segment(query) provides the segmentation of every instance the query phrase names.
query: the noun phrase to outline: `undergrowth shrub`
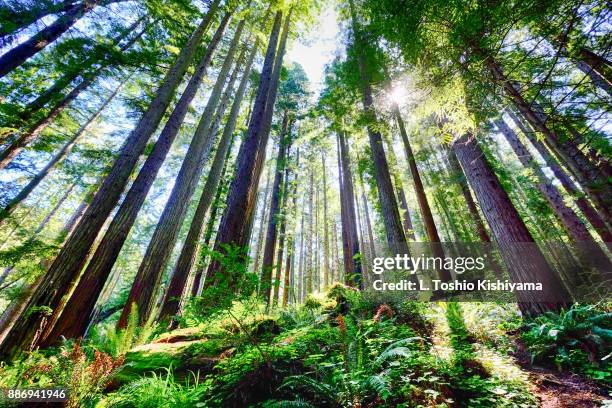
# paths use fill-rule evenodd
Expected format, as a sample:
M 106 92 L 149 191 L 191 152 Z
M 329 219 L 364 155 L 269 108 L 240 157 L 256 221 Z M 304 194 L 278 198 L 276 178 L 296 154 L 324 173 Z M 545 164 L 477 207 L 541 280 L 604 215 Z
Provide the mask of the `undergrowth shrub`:
M 37 351 L 30 352 L 22 358 L 16 360 L 10 365 L 0 367 L 0 387 L 13 388 L 25 388 L 60 387 L 67 388 L 69 392 L 69 400 L 66 405 L 70 408 L 94 406 L 101 397 L 103 391 L 124 361 L 123 357 L 115 358 L 108 354 L 89 347 L 83 347 L 79 341 L 74 342 L 66 342 L 60 348 L 43 352 Z
M 558 313 L 549 312 L 526 321 L 521 337 L 532 357 L 532 362 L 543 363 L 552 362 L 559 370 L 566 369 L 586 374 L 591 377 L 608 383 L 612 382 L 612 365 L 610 361 L 612 357 L 612 313 L 597 305 L 583 305 L 575 304 L 569 310 Z
M 208 391 L 208 387 L 200 381 L 199 375 L 193 373 L 183 382 L 177 381 L 173 375 L 172 371 L 172 367 L 168 367 L 165 375 L 153 373 L 128 384 L 102 401 L 96 408 L 155 408 L 159 407 L 170 408 L 181 408 L 202 407 L 207 406 L 201 402 Z
M 118 329 L 114 323 L 110 323 L 97 326 L 93 329 L 89 339 L 89 344 L 93 347 L 104 352 L 116 357 L 123 355 L 135 346 L 143 344 L 151 340 L 160 329 L 154 321 L 154 314 L 142 325 L 139 324 L 139 317 L 136 304 L 132 304 L 125 329 Z

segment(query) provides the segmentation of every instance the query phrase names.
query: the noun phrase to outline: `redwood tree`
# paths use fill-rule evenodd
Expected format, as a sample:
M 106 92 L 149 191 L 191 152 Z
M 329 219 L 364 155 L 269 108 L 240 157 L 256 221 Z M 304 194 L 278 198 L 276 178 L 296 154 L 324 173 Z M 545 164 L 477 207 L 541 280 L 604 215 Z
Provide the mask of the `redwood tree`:
M 452 148 L 466 175 L 487 220 L 494 240 L 499 248 L 503 259 L 510 274 L 511 280 L 515 282 L 541 282 L 543 291 L 517 291 L 517 298 L 520 309 L 525 315 L 535 315 L 548 311 L 557 311 L 569 305 L 568 301 L 571 297 L 557 275 L 551 268 L 535 243 L 533 238 L 486 159 L 484 154 L 473 135 L 468 134 L 459 138 L 453 143 Z
M 112 168 L 87 209 L 42 280 L 35 290 L 24 309 L 23 315 L 6 335 L 0 347 L 0 356 L 7 357 L 15 354 L 31 345 L 41 324 L 44 326 L 46 319 L 40 312 L 26 312 L 32 307 L 44 305 L 54 310 L 60 306 L 62 298 L 78 277 L 99 232 L 106 219 L 118 201 L 132 171 L 152 134 L 161 120 L 181 79 L 186 71 L 200 41 L 216 12 L 216 7 L 211 6 L 210 10 L 197 28 L 160 85 L 151 104 L 127 139 Z

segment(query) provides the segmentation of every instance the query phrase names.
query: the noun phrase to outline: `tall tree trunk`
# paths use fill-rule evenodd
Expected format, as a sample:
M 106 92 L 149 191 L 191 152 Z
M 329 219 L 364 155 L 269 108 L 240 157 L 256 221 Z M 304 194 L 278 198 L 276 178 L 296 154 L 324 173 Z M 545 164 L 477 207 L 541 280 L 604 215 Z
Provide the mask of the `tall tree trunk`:
M 60 197 L 56 202 L 49 212 L 38 225 L 32 233 L 32 239 L 36 237 L 47 225 L 75 188 L 76 183 L 72 183 L 68 188 L 63 191 Z M 0 286 L 2 285 L 10 273 L 14 269 L 14 265 L 10 265 L 5 268 L 0 276 Z
M 194 97 L 205 75 L 215 49 L 232 14 L 228 12 L 223 18 L 206 51 L 189 82 L 140 171 L 130 188 L 96 250 L 91 262 L 87 266 L 82 278 L 61 315 L 56 317 L 49 323 L 55 323 L 55 328 L 50 324 L 41 344 L 49 345 L 59 340 L 60 336 L 69 337 L 77 337 L 83 334 L 88 325 L 95 302 L 109 275 L 150 188 L 176 136 L 190 104 Z M 141 321 L 146 319 L 139 310 Z
M 266 227 L 269 215 L 268 211 L 270 207 L 267 205 L 271 191 L 271 185 L 273 169 L 269 168 L 267 173 L 265 189 L 263 193 L 263 199 L 261 202 L 261 211 L 260 224 L 257 241 L 255 249 L 255 253 L 253 265 L 253 272 L 261 279 L 262 273 L 259 272 L 259 266 L 262 254 L 264 240 L 266 233 Z M 274 171 L 275 175 L 276 171 Z
M 44 276 L 44 272 L 31 284 L 24 289 L 18 298 L 14 299 L 0 317 L 0 343 L 3 342 L 11 327 L 13 326 L 26 310 L 26 308 L 35 290 L 41 282 Z M 73 214 L 65 224 L 62 231 L 59 235 L 57 241 L 59 246 L 74 228 L 79 219 L 81 218 L 88 204 L 92 194 L 92 189 L 81 202 Z
M 505 92 L 528 122 L 538 131 L 542 133 L 548 141 L 562 157 L 565 163 L 577 177 L 584 190 L 594 202 L 608 225 L 612 216 L 612 188 L 601 171 L 577 148 L 576 141 L 568 137 L 561 137 L 549 127 L 542 112 L 535 111 L 531 105 L 525 101 L 522 95 L 505 75 L 502 69 L 494 59 L 481 51 L 487 67 L 496 82 L 503 87 Z
M 332 258 L 330 276 L 330 284 L 331 284 L 338 280 L 338 275 L 339 273 L 338 268 L 339 264 L 338 259 L 339 259 L 338 246 L 337 230 L 335 217 L 332 218 L 331 229 L 332 232 L 331 237 L 331 256 Z
M 39 234 L 47 225 L 72 192 L 76 186 L 76 183 L 71 183 L 69 187 L 61 192 L 61 195 L 52 208 L 38 225 L 31 235 L 31 239 L 36 238 Z M 9 266 L 5 267 L 3 271 L 0 275 L 0 290 L 6 288 L 7 286 L 2 286 L 4 282 L 9 275 L 14 269 L 14 264 Z M 13 284 L 15 281 L 9 284 Z
M 510 109 L 505 110 L 516 125 L 536 149 L 542 157 L 547 165 L 564 188 L 572 197 L 577 205 L 590 223 L 600 236 L 604 242 L 608 243 L 612 242 L 612 233 L 603 219 L 578 188 L 568 174 L 564 171 L 550 152 L 542 142 L 536 138 L 534 132 Z
M 314 232 L 315 236 L 314 241 L 314 255 L 313 292 L 317 292 L 320 291 L 320 238 L 319 234 L 320 230 L 319 221 L 320 195 L 319 180 L 317 177 L 317 182 L 315 188 L 314 213 L 315 218 L 314 227 Z
M 348 219 L 348 210 L 346 206 L 346 200 L 343 182 L 344 174 L 343 176 L 342 157 L 342 153 L 340 137 L 340 132 L 337 132 L 337 153 L 339 190 L 340 200 L 341 231 L 342 238 L 343 264 L 345 275 L 352 274 L 353 264 L 350 254 L 351 252 L 351 246 Z
M 262 264 L 262 277 L 260 285 L 260 295 L 262 295 L 266 304 L 270 304 L 270 295 L 272 288 L 272 278 L 274 267 L 274 256 L 277 238 L 279 215 L 281 204 L 281 191 L 283 182 L 284 168 L 286 164 L 287 150 L 289 146 L 290 132 L 289 116 L 286 110 L 283 115 L 281 130 L 279 136 L 279 144 L 275 168 L 275 176 L 272 191 L 269 212 L 269 218 L 266 231 L 266 236 Z
M 60 198 L 51 210 L 47 215 L 41 222 L 34 231 L 33 234 L 35 236 L 40 233 L 63 204 L 72 192 L 77 184 L 71 183 L 69 187 L 65 190 Z
M 294 258 L 293 254 L 295 249 L 295 243 L 293 239 L 293 235 L 289 235 L 287 245 L 287 253 L 285 265 L 284 280 L 284 287 L 282 299 L 279 299 L 279 306 L 286 307 L 289 302 L 289 296 L 290 292 L 294 292 L 294 288 L 293 269 L 293 262 Z M 294 303 L 295 299 L 291 302 Z
M 172 97 L 195 52 L 197 47 L 213 16 L 216 9 L 211 6 L 211 11 L 196 30 L 170 70 L 159 88 L 153 101 L 128 138 L 120 154 L 102 185 L 94 197 L 91 204 L 75 228 L 29 301 L 26 310 L 33 306 L 46 305 L 57 313 L 63 296 L 69 291 L 73 283 L 78 277 L 99 232 L 120 197 L 132 171 L 152 134 L 161 120 Z M 0 356 L 8 357 L 30 346 L 36 332 L 39 328 L 43 316 L 39 313 L 30 313 L 14 325 L 0 346 Z
M 223 178 L 218 187 L 212 205 L 212 209 L 208 219 L 201 247 L 205 248 L 209 248 L 214 234 L 214 228 L 218 217 L 218 213 L 222 202 L 223 194 L 228 186 L 227 185 L 228 167 L 231 151 L 231 146 L 226 155 L 224 168 L 222 172 Z M 207 253 L 205 252 L 200 255 L 199 265 L 193 280 L 191 292 L 192 296 L 196 296 L 200 293 L 201 281 L 205 271 L 207 257 Z M 232 143 L 235 138 L 234 136 L 232 139 Z
M 365 186 L 362 174 L 359 173 L 361 192 L 362 206 L 363 204 L 366 225 L 365 226 L 367 231 L 370 254 L 371 261 L 372 260 L 377 257 L 375 248 L 375 244 L 374 237 L 371 220 L 369 207 L 367 197 L 365 193 Z
M 389 161 L 389 165 L 395 188 L 400 208 L 405 233 L 408 239 L 414 241 L 415 239 L 414 229 L 410 215 L 404 188 L 398 168 L 397 158 L 395 153 L 390 135 L 386 134 L 382 135 L 387 148 Z
M 484 213 L 495 241 L 499 247 L 513 282 L 542 282 L 542 292 L 516 291 L 520 310 L 527 315 L 536 315 L 549 310 L 555 311 L 568 306 L 567 300 L 571 299 L 565 288 L 537 247 L 531 235 L 485 158 L 484 154 L 472 135 L 464 135 L 453 144 L 452 148 L 463 169 Z
M 278 92 L 282 67 L 291 20 L 293 9 L 291 7 L 286 18 L 284 25 L 275 59 L 274 67 L 272 72 L 271 83 L 275 85 L 270 87 L 268 97 L 266 101 L 266 108 L 261 130 L 263 136 L 260 140 L 261 142 L 259 151 L 264 153 L 256 158 L 254 169 L 255 175 L 258 181 L 260 179 L 265 159 L 266 149 L 271 129 L 274 111 L 274 107 Z M 248 213 L 246 234 L 247 242 L 251 234 L 251 228 L 254 216 L 255 207 Z
M 234 56 L 244 25 L 244 19 L 238 25 L 217 79 L 175 181 L 174 186 L 154 232 L 136 276 L 126 303 L 118 323 L 118 327 L 126 327 L 130 312 L 134 304 L 138 307 L 140 323 L 145 323 L 155 308 L 156 295 L 166 267 L 185 217 L 192 197 L 204 166 L 207 160 L 215 139 L 216 129 L 211 128 L 215 118 L 215 113 L 219 106 L 218 116 L 223 116 L 229 97 L 223 102 L 219 104 L 225 82 L 234 60 Z M 242 61 L 239 61 L 230 78 L 228 89 L 232 87 L 237 77 Z M 227 12 L 221 26 L 226 25 L 231 13 Z
M 547 38 L 552 45 L 560 50 L 563 55 L 567 57 L 575 63 L 577 68 L 589 77 L 595 86 L 612 95 L 612 63 L 605 58 L 591 51 L 584 47 L 577 48 L 574 52 L 570 52 L 567 47 L 567 36 L 560 35 Z
M 94 71 L 84 76 L 83 80 L 68 93 L 56 102 L 43 117 L 33 123 L 18 135 L 0 154 L 0 169 L 4 168 L 28 145 L 39 137 L 42 133 L 82 92 L 95 82 L 99 73 L 108 65 L 103 64 Z M 125 46 L 126 49 L 139 39 L 144 32 L 144 29 Z
M 61 16 L 54 22 L 24 42 L 16 46 L 1 56 L 0 57 L 0 78 L 6 75 L 21 65 L 28 59 L 43 49 L 48 45 L 53 42 L 74 25 L 77 20 L 90 11 L 101 1 L 99 0 L 83 0 L 82 2 L 73 5 Z
M 160 314 L 160 319 L 173 316 L 178 313 L 179 299 L 183 293 L 192 267 L 195 261 L 206 215 L 219 185 L 234 136 L 234 132 L 242 100 L 248 83 L 251 70 L 251 66 L 257 51 L 257 47 L 253 47 L 248 60 L 222 136 L 218 144 L 214 159 L 209 172 L 185 241 L 180 254 L 169 285 Z M 226 90 L 217 117 L 223 111 L 233 87 L 231 78 Z M 240 67 L 241 56 L 237 65 L 235 71 Z M 236 75 L 236 72 L 232 76 Z
M 612 95 L 612 62 L 584 47 L 580 47 L 577 51 L 576 59 L 578 68 L 587 74 L 597 86 L 604 90 L 609 94 Z
M 612 265 L 605 254 L 599 247 L 578 215 L 569 207 L 565 203 L 560 193 L 540 168 L 530 153 L 519 139 L 515 132 L 501 118 L 494 120 L 495 126 L 500 130 L 523 166 L 532 171 L 537 179 L 536 186 L 542 194 L 567 233 L 570 238 L 577 244 L 575 249 L 581 254 L 580 259 L 588 264 L 602 265 L 601 270 L 612 271 Z
M 304 250 L 305 250 L 304 246 L 305 216 L 305 212 L 301 210 L 300 220 L 300 248 L 299 255 L 300 253 L 299 262 L 299 268 L 297 276 L 297 284 L 294 291 L 296 299 L 295 298 L 296 303 L 301 302 L 302 300 L 302 291 L 304 280 Z
M 291 11 L 287 15 L 280 40 L 278 42 L 282 13 L 279 9 L 276 14 L 260 78 L 259 86 L 246 136 L 241 146 L 237 159 L 237 166 L 227 199 L 227 205 L 221 220 L 214 250 L 222 252 L 225 245 L 235 245 L 243 249 L 249 239 L 249 227 L 253 218 L 257 190 L 265 156 L 266 148 L 269 135 L 270 124 L 275 103 L 280 74 L 290 23 Z M 204 285 L 214 285 L 218 274 L 222 268 L 218 261 L 214 261 L 209 265 L 207 276 L 216 278 L 206 280 Z M 233 277 L 228 277 L 232 285 Z M 278 51 L 274 52 L 278 43 Z
M 424 188 L 413 151 L 409 140 L 407 134 L 403 120 L 397 104 L 393 105 L 393 113 L 398 124 L 405 151 L 407 163 L 408 162 L 414 185 L 416 195 L 420 210 L 421 216 L 429 242 L 431 243 L 432 251 L 436 257 L 444 258 L 444 253 L 440 243 L 441 242 Z M 439 279 L 447 281 L 451 279 L 450 271 L 444 268 L 437 270 Z
M 0 17 L 5 21 L 11 22 L 0 28 L 0 38 L 7 36 L 27 27 L 37 21 L 49 15 L 67 12 L 78 0 L 66 0 L 56 3 L 50 0 L 48 1 L 40 1 L 36 6 L 27 8 L 21 5 L 11 6 L 4 4 L 0 7 Z
M 295 295 L 295 279 L 292 278 L 293 272 L 293 266 L 295 246 L 295 242 L 294 238 L 296 231 L 297 223 L 292 221 L 292 231 L 288 234 L 287 241 L 287 253 L 285 265 L 284 282 L 284 288 L 282 302 L 282 306 L 286 307 L 289 301 L 289 296 L 290 290 Z M 297 212 L 297 198 L 298 176 L 298 172 L 300 160 L 300 151 L 298 147 L 296 154 L 296 161 L 291 193 L 290 193 L 292 201 L 290 210 L 287 204 L 287 214 L 291 215 L 291 220 L 293 220 Z M 278 305 L 281 306 L 280 298 L 279 300 Z M 292 302 L 296 302 L 294 298 Z M 287 183 L 287 188 L 290 186 Z M 288 201 L 289 196 L 287 196 Z
M 328 233 L 329 229 L 328 214 L 327 191 L 327 182 L 326 175 L 327 171 L 325 157 L 322 151 L 321 157 L 322 163 L 322 178 L 323 200 L 323 266 L 324 286 L 325 288 L 329 287 L 331 283 L 330 274 L 331 274 L 329 260 L 330 253 L 329 248 L 329 235 Z
M 304 271 L 304 291 L 303 298 L 305 299 L 307 295 L 313 292 L 313 257 L 314 247 L 313 243 L 314 239 L 314 187 L 314 171 L 311 167 L 310 171 L 308 197 L 308 222 L 307 249 L 307 253 Z
M 122 80 L 115 89 L 96 110 L 89 118 L 77 131 L 62 147 L 51 159 L 30 181 L 4 208 L 0 214 L 0 223 L 14 212 L 18 205 L 29 196 L 29 195 L 50 172 L 60 163 L 66 158 L 76 143 L 85 133 L 89 127 L 100 115 L 103 111 L 115 97 L 124 84 L 131 78 L 129 76 Z
M 361 262 L 362 266 L 363 284 L 362 282 L 363 287 L 368 287 L 371 282 L 371 264 L 372 260 L 369 243 L 366 237 L 365 226 L 364 228 L 363 222 L 364 216 L 363 218 L 361 207 L 359 204 L 359 195 L 356 194 L 354 204 L 356 210 L 358 235 L 358 239 L 359 245 L 362 250 L 361 252 L 362 258 Z
M 115 267 L 110 277 L 105 284 L 98 298 L 95 306 L 92 312 L 90 320 L 86 329 L 85 334 L 97 323 L 104 320 L 121 309 L 121 306 L 117 306 L 113 307 L 111 312 L 103 312 L 103 306 L 108 303 L 113 292 L 123 273 L 123 269 L 120 267 Z
M 453 150 L 449 149 L 447 155 L 453 177 L 459 185 L 463 196 L 466 202 L 468 211 L 476 229 L 481 242 L 491 242 L 491 240 L 471 193 L 465 176 L 460 166 L 456 156 Z
M 356 217 L 354 204 L 355 200 L 349 152 L 344 131 L 338 131 L 340 150 L 340 157 L 342 172 L 342 192 L 345 210 L 345 219 L 347 226 L 347 236 L 348 244 L 343 246 L 347 251 L 344 256 L 345 262 L 345 279 L 346 283 L 362 288 L 362 267 L 360 257 L 360 249 L 357 232 Z M 347 263 L 349 267 L 346 269 Z
M 40 1 L 30 9 L 11 10 L 7 5 L 0 7 L 0 15 L 6 21 L 10 21 L 9 25 L 0 28 L 0 38 L 11 35 L 27 27 L 37 21 L 47 16 L 60 13 L 67 13 L 74 7 L 80 3 L 76 0 L 64 0 L 57 3 L 49 1 Z M 127 0 L 101 0 L 98 5 L 108 5 L 114 3 L 126 1 Z
M 288 194 L 289 183 L 288 185 L 289 169 L 287 165 L 285 167 L 283 191 L 281 197 L 282 205 L 279 213 L 280 221 L 280 225 L 278 229 L 278 246 L 276 258 L 274 265 L 276 269 L 275 279 L 273 287 L 273 291 L 274 293 L 269 305 L 272 305 L 274 301 L 280 306 L 280 289 L 283 261 L 282 263 L 286 238 L 287 222 Z M 287 161 L 289 156 L 289 152 L 287 152 Z
M 408 248 L 394 192 L 388 165 L 385 155 L 382 138 L 380 133 L 375 126 L 368 124 L 367 129 L 379 199 L 389 248 L 393 254 L 408 254 Z M 360 45 L 363 41 L 357 21 L 353 0 L 350 0 L 349 4 L 351 9 L 352 27 L 355 38 L 355 44 L 357 53 L 359 72 L 362 88 L 362 98 L 364 113 L 371 120 L 367 123 L 378 123 L 373 103 L 371 79 L 367 70 L 365 59 Z
M 111 65 L 113 61 L 113 54 L 106 52 L 100 56 L 96 53 L 82 61 L 77 67 L 73 67 L 63 73 L 61 77 L 54 82 L 52 86 L 47 89 L 35 99 L 27 104 L 25 108 L 17 114 L 23 123 L 28 123 L 36 113 L 50 102 L 59 103 L 63 98 L 62 92 L 79 76 L 83 80 L 90 80 L 90 78 L 99 76 L 103 69 Z M 142 17 L 137 20 L 129 27 L 121 32 L 119 35 L 112 39 L 106 47 L 115 47 L 123 40 L 129 36 L 143 21 L 146 17 Z M 140 39 L 146 30 L 146 27 L 123 45 L 119 47 L 119 51 L 126 51 Z

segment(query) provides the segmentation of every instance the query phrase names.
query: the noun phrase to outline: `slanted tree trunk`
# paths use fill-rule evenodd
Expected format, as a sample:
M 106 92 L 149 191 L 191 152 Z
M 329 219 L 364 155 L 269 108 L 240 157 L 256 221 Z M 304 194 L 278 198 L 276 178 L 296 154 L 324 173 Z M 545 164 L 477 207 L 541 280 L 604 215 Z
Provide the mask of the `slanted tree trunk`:
M 524 98 L 514 85 L 505 75 L 502 69 L 494 58 L 479 51 L 485 59 L 485 63 L 493 78 L 503 88 L 505 92 L 532 127 L 543 134 L 545 138 L 554 148 L 561 157 L 572 173 L 576 175 L 581 186 L 593 201 L 608 224 L 612 218 L 612 189 L 604 175 L 578 148 L 575 140 L 568 137 L 562 137 L 550 128 L 546 121 L 542 112 L 537 112 Z
M 463 196 L 466 202 L 468 211 L 476 229 L 481 242 L 491 242 L 491 240 L 471 193 L 465 176 L 461 168 L 453 150 L 449 148 L 447 156 L 453 177 L 459 185 Z
M 371 124 L 368 124 L 367 129 L 379 199 L 389 248 L 393 254 L 408 254 L 408 248 L 394 192 L 388 165 L 385 155 L 381 133 Z M 366 65 L 365 59 L 360 46 L 363 42 L 362 35 L 358 26 L 353 0 L 350 0 L 349 4 L 351 9 L 352 27 L 355 38 L 355 45 L 357 53 L 359 72 L 362 88 L 363 108 L 366 115 L 370 119 L 369 123 L 374 123 L 378 121 L 373 103 L 371 80 Z
M 246 136 L 241 146 L 237 159 L 237 166 L 227 199 L 227 205 L 221 220 L 215 246 L 215 251 L 223 252 L 223 247 L 227 245 L 234 245 L 244 249 L 249 239 L 249 227 L 252 221 L 258 184 L 263 166 L 273 109 L 275 103 L 280 74 L 290 23 L 291 11 L 287 15 L 280 40 L 278 42 L 282 13 L 279 9 L 276 14 L 260 78 L 259 86 Z M 214 285 L 222 267 L 216 260 L 209 265 L 207 276 L 212 278 L 205 281 L 205 285 Z M 234 277 L 227 277 L 231 284 Z M 278 52 L 274 52 L 278 43 Z
M 221 38 L 231 14 L 228 12 L 223 18 L 204 55 L 168 120 L 150 153 L 113 219 L 96 250 L 91 262 L 87 266 L 82 278 L 66 306 L 56 327 L 50 327 L 45 336 L 43 344 L 54 344 L 62 335 L 66 337 L 71 336 L 77 337 L 83 334 L 91 317 L 95 301 L 108 277 L 150 188 L 176 136 L 190 104 L 194 97 L 200 84 L 205 76 L 214 51 Z M 144 322 L 146 318 L 139 309 L 139 316 Z
M 383 134 L 383 138 L 387 148 L 389 161 L 389 165 L 395 187 L 395 189 L 400 208 L 405 233 L 408 239 L 414 241 L 415 237 L 414 230 L 408 207 L 406 196 L 400 174 L 398 168 L 397 158 L 395 153 L 390 135 L 386 134 Z
M 606 223 L 584 195 L 578 188 L 570 177 L 561 167 L 544 144 L 544 143 L 536 138 L 533 131 L 526 126 L 523 122 L 511 109 L 507 109 L 506 111 L 512 120 L 531 143 L 542 157 L 547 165 L 564 188 L 572 197 L 579 208 L 604 242 L 608 243 L 612 242 L 612 233 Z
M 51 159 L 30 181 L 4 208 L 0 214 L 0 223 L 14 212 L 15 210 L 53 169 L 66 158 L 76 143 L 85 133 L 89 127 L 100 115 L 103 111 L 115 97 L 124 84 L 131 78 L 129 76 L 122 80 L 115 89 L 104 101 L 89 118 L 77 131 L 62 147 Z
M 523 166 L 533 172 L 537 180 L 536 186 L 546 200 L 568 235 L 573 241 L 578 243 L 575 249 L 579 252 L 587 251 L 579 256 L 582 261 L 590 264 L 592 260 L 596 265 L 605 266 L 601 270 L 612 271 L 612 266 L 607 257 L 599 247 L 578 215 L 569 207 L 565 203 L 560 193 L 540 168 L 530 153 L 519 139 L 515 132 L 501 118 L 494 120 L 495 126 L 500 130 Z
M 597 86 L 604 90 L 609 94 L 612 95 L 612 62 L 584 47 L 580 47 L 577 51 L 576 59 L 578 68 L 590 76 L 590 77 Z
M 270 304 L 270 295 L 272 288 L 272 278 L 274 267 L 274 256 L 277 238 L 278 228 L 279 214 L 281 206 L 281 191 L 283 182 L 284 168 L 286 164 L 287 150 L 289 145 L 290 135 L 288 134 L 290 131 L 289 116 L 286 110 L 283 115 L 281 130 L 279 136 L 279 144 L 275 168 L 275 176 L 272 191 L 269 212 L 269 218 L 266 230 L 266 236 L 262 264 L 262 277 L 260 285 L 260 295 L 262 295 L 267 305 Z
M 15 138 L 0 154 L 0 169 L 4 168 L 27 146 L 37 139 L 41 134 L 82 92 L 95 82 L 99 73 L 107 66 L 109 61 L 105 61 L 107 64 L 103 64 L 94 71 L 85 75 L 82 81 L 77 85 L 67 94 L 57 101 L 44 116 L 30 125 Z M 124 46 L 126 49 L 139 39 L 144 32 L 144 29 L 128 43 Z
M 208 219 L 201 247 L 204 248 L 209 248 L 214 234 L 214 229 L 218 216 L 219 209 L 221 205 L 221 201 L 224 193 L 227 187 L 227 173 L 230 155 L 231 153 L 231 146 L 228 150 L 223 171 L 222 170 L 223 178 L 218 187 L 212 205 L 212 209 Z M 207 258 L 207 253 L 204 252 L 200 254 L 199 266 L 193 280 L 191 290 L 192 296 L 198 296 L 201 285 L 201 280 L 205 270 Z M 232 137 L 232 145 L 235 138 L 236 137 Z
M 542 292 L 522 291 L 516 292 L 521 311 L 527 315 L 537 315 L 547 311 L 555 311 L 568 306 L 569 294 L 536 245 L 533 238 L 486 160 L 484 154 L 472 135 L 464 135 L 453 144 L 452 148 L 466 175 L 488 222 L 492 235 L 500 250 L 513 282 L 542 282 Z
M 77 279 L 100 230 L 119 199 L 132 171 L 152 134 L 161 120 L 171 100 L 175 90 L 184 74 L 208 25 L 214 14 L 215 9 L 211 7 L 211 11 L 196 30 L 166 76 L 149 107 L 127 139 L 126 142 L 112 168 L 81 219 L 75 228 L 29 301 L 25 311 L 34 306 L 44 305 L 59 313 L 58 308 L 64 295 L 69 291 L 73 283 Z M 43 316 L 39 313 L 29 313 L 18 321 L 11 329 L 0 346 L 0 355 L 5 358 L 31 346 L 31 341 L 38 330 Z
M 54 22 L 27 40 L 11 49 L 0 57 L 0 78 L 6 75 L 21 65 L 27 60 L 43 49 L 58 38 L 75 24 L 77 20 L 90 11 L 100 3 L 100 0 L 84 0 L 73 5 L 67 9 L 65 13 Z
M 107 304 L 123 272 L 122 268 L 118 267 L 113 269 L 113 271 L 110 277 L 107 281 L 102 290 L 92 313 L 86 332 L 87 333 L 91 327 L 109 317 L 123 308 L 120 306 L 115 306 L 110 310 L 103 311 L 103 307 Z
M 79 3 L 77 0 L 65 0 L 55 3 L 51 1 L 40 1 L 31 8 L 27 9 L 23 8 L 16 10 L 12 10 L 7 6 L 0 7 L 0 16 L 6 21 L 10 21 L 10 24 L 0 27 L 0 39 L 9 36 L 27 27 L 37 21 L 47 16 L 60 13 L 67 13 Z M 101 0 L 98 5 L 108 5 L 114 3 L 121 2 L 127 0 Z
M 95 54 L 87 58 L 77 66 L 70 68 L 46 90 L 31 102 L 29 102 L 23 110 L 18 113 L 19 119 L 24 123 L 29 123 L 33 116 L 43 108 L 50 102 L 58 103 L 64 98 L 62 93 L 75 79 L 80 77 L 84 81 L 92 82 L 92 78 L 97 78 L 102 71 L 113 63 L 113 55 L 107 52 L 102 55 Z M 145 17 L 141 17 L 119 35 L 111 40 L 107 47 L 115 47 L 132 33 L 141 24 Z M 134 45 L 142 36 L 146 29 L 146 25 L 143 29 L 124 44 L 119 47 L 119 51 L 125 51 Z M 18 122 L 16 126 L 21 125 Z
M 52 208 L 38 225 L 32 233 L 32 239 L 36 237 L 47 225 L 72 192 L 77 184 L 71 183 L 69 187 L 62 192 L 60 198 L 56 202 Z M 0 275 L 0 286 L 2 285 L 10 273 L 14 268 L 14 264 L 9 266 L 5 267 L 3 271 Z
M 238 25 L 217 79 L 188 149 L 169 198 L 159 220 L 136 276 L 126 303 L 118 323 L 118 327 L 125 327 L 133 304 L 137 306 L 140 322 L 144 323 L 152 313 L 155 306 L 156 296 L 164 271 L 177 239 L 179 231 L 187 212 L 189 205 L 202 171 L 214 142 L 216 129 L 211 128 L 217 106 L 224 110 L 227 106 L 219 106 L 219 101 L 229 72 L 234 60 L 234 56 L 244 25 L 244 19 Z M 232 86 L 238 74 L 239 67 L 237 66 L 230 78 L 228 88 Z M 227 14 L 222 25 L 226 24 L 230 13 Z M 223 116 L 224 112 L 220 110 L 217 115 Z
M 233 140 L 235 127 L 241 104 L 249 79 L 252 64 L 258 47 L 253 47 L 231 109 L 228 120 L 218 146 L 200 198 L 185 241 L 180 254 L 160 312 L 160 320 L 167 317 L 172 317 L 178 313 L 179 299 L 183 293 L 192 267 L 195 261 L 198 250 L 198 244 L 200 240 L 205 218 L 219 184 L 231 144 Z M 217 117 L 221 117 L 230 95 L 233 87 L 233 80 L 241 64 L 242 56 L 241 56 L 226 90 Z
M 0 317 L 0 343 L 2 343 L 11 328 L 25 311 L 31 297 L 38 286 L 44 277 L 44 272 L 35 281 L 35 282 L 24 288 L 18 298 L 14 299 Z M 68 219 L 58 237 L 57 242 L 60 246 L 73 229 L 78 221 L 82 216 L 89 203 L 92 193 L 90 191 L 81 202 L 71 217 Z
M 357 232 L 356 217 L 354 204 L 355 200 L 349 152 L 344 131 L 339 131 L 338 134 L 340 150 L 340 158 L 342 173 L 342 184 L 341 182 L 343 204 L 345 211 L 346 230 L 346 235 L 347 243 L 343 246 L 346 251 L 344 255 L 345 265 L 345 283 L 362 288 L 362 267 L 360 257 L 360 249 Z
M 266 103 L 266 109 L 261 130 L 264 137 L 261 138 L 261 144 L 260 149 L 264 154 L 259 156 L 255 164 L 255 174 L 258 180 L 261 176 L 265 159 L 265 154 L 271 128 L 274 111 L 274 105 L 276 100 L 279 87 L 282 65 L 282 60 L 284 56 L 289 30 L 293 8 L 291 8 L 285 21 L 278 48 L 275 59 L 274 67 L 271 79 L 271 83 L 276 85 L 270 87 L 268 97 Z M 248 222 L 245 237 L 249 240 L 251 233 L 251 228 L 254 217 L 254 213 L 255 207 L 249 213 Z
M 612 96 L 612 63 L 605 58 L 591 51 L 584 47 L 577 48 L 574 52 L 570 52 L 567 47 L 567 36 L 548 37 L 551 44 L 560 50 L 563 55 L 567 57 L 575 63 L 577 68 L 590 78 L 594 85 L 605 91 Z
M 403 120 L 397 104 L 393 105 L 393 113 L 397 122 L 404 147 L 407 161 L 409 166 L 422 219 L 428 239 L 432 246 L 432 251 L 436 257 L 444 258 L 444 253 L 440 243 L 441 242 L 424 188 L 413 151 L 409 140 L 407 134 Z M 437 270 L 439 279 L 447 281 L 451 279 L 450 271 L 444 268 Z

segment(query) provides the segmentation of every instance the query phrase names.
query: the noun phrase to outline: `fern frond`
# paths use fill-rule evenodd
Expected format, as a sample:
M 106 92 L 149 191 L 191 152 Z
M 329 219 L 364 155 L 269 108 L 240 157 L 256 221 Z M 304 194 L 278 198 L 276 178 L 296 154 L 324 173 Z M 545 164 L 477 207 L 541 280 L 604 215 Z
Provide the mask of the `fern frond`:
M 305 375 L 298 375 L 294 376 L 287 377 L 283 384 L 280 388 L 295 386 L 304 388 L 309 390 L 319 395 L 324 397 L 330 401 L 334 401 L 336 394 L 334 388 L 330 385 L 324 383 Z

